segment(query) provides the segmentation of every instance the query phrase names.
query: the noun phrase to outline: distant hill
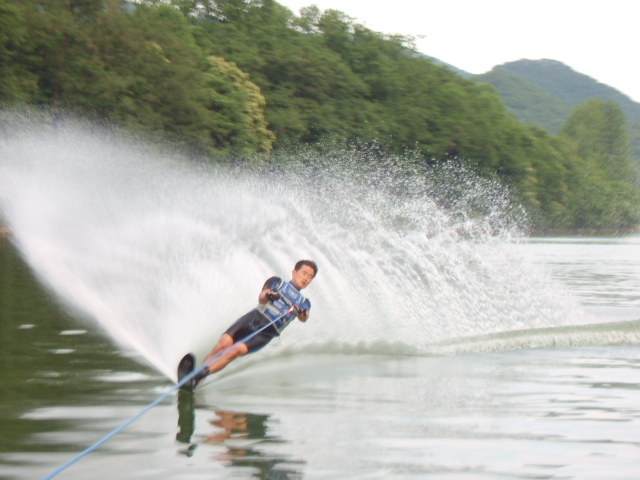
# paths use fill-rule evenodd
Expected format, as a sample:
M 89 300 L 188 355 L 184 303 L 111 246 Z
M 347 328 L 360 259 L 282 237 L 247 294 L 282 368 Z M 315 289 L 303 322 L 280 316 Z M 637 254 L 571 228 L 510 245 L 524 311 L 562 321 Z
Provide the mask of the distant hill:
M 494 67 L 490 72 L 472 77 L 475 81 L 494 85 L 507 104 L 520 120 L 542 127 L 557 134 L 558 122 L 558 114 L 565 118 L 576 103 L 595 97 L 616 102 L 622 109 L 630 122 L 640 122 L 640 103 L 634 102 L 627 96 L 612 87 L 600 83 L 588 76 L 578 72 L 558 61 L 546 59 L 542 60 L 519 60 Z
M 571 68 L 556 60 L 529 60 L 523 59 L 494 67 L 490 72 L 470 77 L 476 82 L 492 84 L 503 98 L 506 105 L 520 121 L 543 128 L 551 133 L 556 134 L 575 105 L 590 98 L 595 97 L 616 102 L 624 112 L 629 123 L 629 128 L 636 158 L 640 159 L 640 103 L 634 101 L 621 92 Z
M 553 95 L 542 87 L 522 76 L 504 68 L 495 68 L 486 74 L 476 75 L 473 79 L 482 83 L 490 83 L 497 89 L 506 104 L 519 120 L 525 123 L 538 126 L 556 134 L 571 112 L 572 104 Z
M 518 75 L 539 86 L 552 95 L 572 105 L 592 97 L 596 97 L 616 102 L 624 111 L 629 121 L 635 121 L 640 122 L 640 103 L 635 102 L 623 93 L 588 76 L 578 72 L 558 61 L 546 59 L 542 60 L 521 60 L 504 64 L 493 68 L 507 70 Z

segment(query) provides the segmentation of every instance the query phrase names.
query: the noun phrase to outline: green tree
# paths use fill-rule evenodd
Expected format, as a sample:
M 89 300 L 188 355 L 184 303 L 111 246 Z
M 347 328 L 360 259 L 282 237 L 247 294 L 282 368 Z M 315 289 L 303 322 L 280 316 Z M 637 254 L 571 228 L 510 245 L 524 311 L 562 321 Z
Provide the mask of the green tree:
M 209 101 L 206 106 L 212 112 L 215 128 L 211 134 L 215 138 L 217 149 L 231 148 L 239 153 L 268 152 L 276 136 L 269 130 L 264 114 L 265 100 L 258 87 L 249 80 L 248 74 L 240 70 L 236 65 L 218 57 L 210 56 L 209 60 L 210 66 L 206 71 L 207 80 L 206 84 Z
M 627 129 L 625 116 L 621 109 L 615 102 L 593 98 L 577 105 L 561 129 L 562 135 L 574 141 L 577 155 L 585 158 L 590 157 L 595 159 L 600 167 L 606 171 L 610 178 L 627 182 L 633 174 L 633 164 L 631 158 L 631 146 L 629 134 Z
M 220 62 L 211 62 L 197 45 L 188 21 L 180 11 L 166 4 L 151 5 L 141 4 L 125 9 L 119 0 L 92 0 L 64 1 L 45 0 L 15 5 L 26 20 L 27 41 L 34 53 L 25 62 L 38 80 L 38 101 L 45 104 L 76 110 L 188 144 L 227 150 L 268 151 L 274 138 L 265 128 L 264 101 L 255 87 L 233 68 L 221 68 Z M 230 92 L 226 98 L 221 99 L 219 92 Z
M 640 220 L 640 193 L 637 186 L 637 170 L 632 161 L 630 144 L 624 116 L 620 108 L 613 102 L 593 98 L 576 106 L 561 130 L 563 137 L 572 142 L 574 155 L 580 159 L 581 168 L 576 169 L 573 179 L 578 186 L 574 200 L 576 226 L 583 227 L 610 228 L 629 227 L 636 226 Z
M 28 70 L 22 61 L 22 57 L 28 54 L 28 41 L 27 27 L 20 9 L 6 0 L 0 0 L 0 102 L 11 103 L 30 100 L 37 90 L 36 76 Z
M 227 13 L 218 22 L 196 21 L 199 31 L 196 36 L 201 47 L 209 53 L 235 63 L 242 70 L 248 73 L 252 82 L 258 85 L 267 102 L 265 113 L 269 126 L 280 142 L 299 141 L 315 141 L 326 134 L 338 134 L 346 138 L 358 131 L 364 135 L 374 114 L 370 105 L 366 100 L 367 86 L 334 52 L 323 47 L 321 37 L 304 34 L 294 28 L 294 17 L 291 11 L 272 1 L 256 2 L 226 2 L 218 2 L 218 8 Z

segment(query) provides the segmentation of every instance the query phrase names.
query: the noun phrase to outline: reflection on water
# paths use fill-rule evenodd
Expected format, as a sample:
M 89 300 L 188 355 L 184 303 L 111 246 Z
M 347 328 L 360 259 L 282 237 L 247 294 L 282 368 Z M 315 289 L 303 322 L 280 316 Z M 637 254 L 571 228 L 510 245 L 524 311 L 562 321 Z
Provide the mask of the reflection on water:
M 60 428 L 56 420 L 34 422 L 25 418 L 26 412 L 43 407 L 52 407 L 60 405 L 83 405 L 86 398 L 92 395 L 101 395 L 105 403 L 111 396 L 112 387 L 93 380 L 97 372 L 107 372 L 113 369 L 124 371 L 132 369 L 148 370 L 131 360 L 115 353 L 117 349 L 94 328 L 79 330 L 77 322 L 69 318 L 65 313 L 38 284 L 32 273 L 20 258 L 8 239 L 0 238 L 0 433 L 0 452 L 20 451 L 26 443 L 33 449 L 43 448 L 31 438 L 44 430 Z M 53 447 L 57 450 L 62 450 L 67 446 L 58 444 Z
M 181 390 L 178 390 L 178 422 L 179 430 L 176 436 L 176 440 L 181 443 L 189 444 L 195 429 L 195 406 L 193 393 Z M 188 457 L 192 455 L 192 450 L 189 451 Z
M 252 478 L 273 480 L 297 479 L 302 478 L 303 461 L 293 459 L 291 456 L 277 454 L 258 447 L 269 444 L 288 443 L 278 436 L 270 435 L 268 424 L 270 415 L 266 415 L 217 409 L 199 408 L 201 415 L 212 412 L 216 415 L 207 423 L 215 428 L 204 438 L 204 443 L 222 446 L 226 449 L 215 454 L 214 459 L 232 469 L 251 470 Z M 194 392 L 178 391 L 178 432 L 175 439 L 180 443 L 188 444 L 187 448 L 182 447 L 178 450 L 179 454 L 192 458 L 198 445 L 192 441 L 195 429 L 196 407 Z

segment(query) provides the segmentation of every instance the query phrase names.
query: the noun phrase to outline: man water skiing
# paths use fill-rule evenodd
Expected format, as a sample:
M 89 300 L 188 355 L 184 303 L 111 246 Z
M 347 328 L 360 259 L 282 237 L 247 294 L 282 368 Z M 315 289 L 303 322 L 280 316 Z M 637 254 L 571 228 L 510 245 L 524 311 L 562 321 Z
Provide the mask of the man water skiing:
M 277 277 L 271 277 L 265 283 L 258 297 L 258 306 L 240 318 L 225 331 L 214 348 L 205 359 L 203 363 L 212 362 L 201 372 L 192 379 L 181 387 L 186 390 L 193 390 L 198 383 L 206 376 L 222 369 L 236 358 L 259 350 L 265 346 L 296 318 L 304 323 L 308 320 L 311 303 L 299 292 L 309 285 L 316 275 L 318 270 L 316 263 L 310 260 L 300 260 L 295 264 L 291 279 L 288 283 Z M 183 359 L 179 368 L 179 378 L 193 370 L 193 356 L 189 366 L 189 355 Z

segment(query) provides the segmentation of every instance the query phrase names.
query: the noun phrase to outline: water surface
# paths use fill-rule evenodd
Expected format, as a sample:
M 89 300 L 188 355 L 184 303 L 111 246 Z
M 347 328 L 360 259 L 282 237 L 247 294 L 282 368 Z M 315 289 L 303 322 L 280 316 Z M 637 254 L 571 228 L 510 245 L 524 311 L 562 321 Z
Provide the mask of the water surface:
M 117 436 L 61 473 L 58 478 L 295 479 L 404 479 L 637 478 L 640 474 L 640 375 L 640 236 L 591 238 L 523 238 L 513 220 L 514 209 L 500 187 L 456 171 L 456 194 L 438 192 L 441 177 L 417 183 L 389 171 L 373 176 L 352 153 L 328 160 L 315 178 L 291 170 L 288 183 L 263 173 L 217 169 L 77 123 L 42 124 L 19 121 L 0 144 L 0 213 L 13 234 L 0 242 L 0 423 L 0 478 L 40 479 L 113 430 L 172 387 L 176 361 L 188 350 L 202 356 L 231 321 L 253 306 L 263 280 L 274 274 L 286 275 L 297 258 L 313 257 L 320 265 L 319 275 L 306 292 L 314 303 L 310 322 L 290 326 L 280 340 L 209 379 L 195 395 L 175 393 Z

